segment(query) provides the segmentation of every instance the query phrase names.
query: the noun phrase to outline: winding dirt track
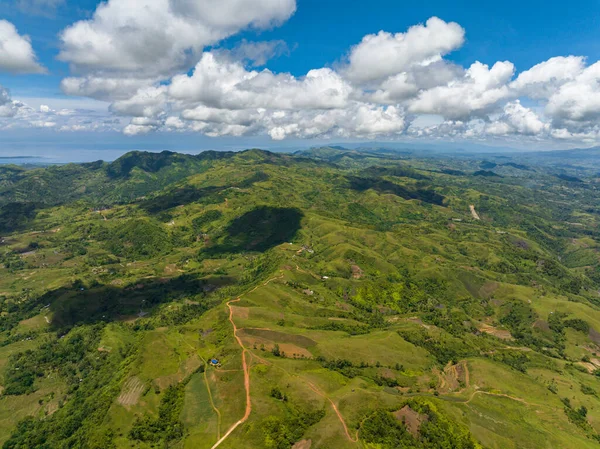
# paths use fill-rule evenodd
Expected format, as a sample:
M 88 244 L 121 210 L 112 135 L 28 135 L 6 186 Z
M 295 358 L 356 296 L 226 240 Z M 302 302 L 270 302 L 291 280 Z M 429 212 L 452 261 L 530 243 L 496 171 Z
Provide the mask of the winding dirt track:
M 354 438 L 350 435 L 349 430 L 342 415 L 341 414 L 338 408 L 331 398 L 330 398 L 323 393 L 311 383 L 307 381 L 307 385 L 317 394 L 323 397 L 329 401 L 334 411 L 337 415 L 344 429 L 346 435 L 349 440 L 354 443 L 358 443 L 358 430 Z
M 222 418 L 219 410 L 216 406 L 213 399 L 211 390 L 210 385 L 208 380 L 206 367 L 208 367 L 208 364 L 206 360 L 200 356 L 204 364 L 205 368 L 203 375 L 206 388 L 211 406 L 215 412 L 217 416 L 217 438 L 220 439 L 221 425 Z
M 233 319 L 233 310 L 231 306 L 232 303 L 237 302 L 241 300 L 241 296 L 226 303 L 229 310 L 229 320 L 232 325 L 234 333 L 234 336 L 239 345 L 242 349 L 242 362 L 244 374 L 244 379 L 246 394 L 246 410 L 244 415 L 241 419 L 231 426 L 231 428 L 213 445 L 211 449 L 214 449 L 221 445 L 231 434 L 236 428 L 248 420 L 252 410 L 250 391 L 250 381 L 249 368 L 247 362 L 247 351 L 238 335 L 238 329 Z M 272 281 L 283 277 L 283 273 L 281 276 L 270 279 L 261 285 L 265 286 Z M 257 286 L 248 293 L 255 291 L 260 286 Z
M 247 351 L 237 333 L 238 329 L 233 319 L 233 310 L 230 303 L 238 302 L 242 298 L 238 298 L 228 302 L 227 306 L 229 309 L 229 320 L 233 327 L 235 338 L 242 349 L 242 362 L 244 373 L 244 379 L 246 394 L 246 408 L 245 415 L 238 421 L 213 445 L 211 449 L 215 449 L 226 440 L 233 431 L 239 426 L 248 420 L 252 410 L 250 391 L 250 379 L 246 356 Z
M 249 369 L 247 361 L 247 356 L 248 350 L 246 349 L 238 335 L 238 329 L 233 318 L 233 310 L 230 304 L 241 301 L 241 296 L 226 303 L 229 310 L 229 320 L 232 325 L 234 332 L 234 336 L 239 345 L 242 349 L 242 360 L 244 375 L 246 394 L 246 409 L 244 417 L 231 426 L 231 427 L 210 449 L 215 449 L 219 446 L 234 432 L 236 428 L 247 421 L 251 413 L 252 409 L 250 390 L 250 378 Z M 317 394 L 328 400 L 339 419 L 344 429 L 346 435 L 349 440 L 354 443 L 358 443 L 358 430 L 355 438 L 352 437 L 346 424 L 344 419 L 335 403 L 323 392 L 318 389 L 314 384 L 305 380 L 309 387 Z M 262 286 L 266 286 L 272 281 L 283 278 L 283 273 L 282 275 L 267 280 Z M 261 286 L 257 286 L 246 293 L 251 293 Z M 254 354 L 251 354 L 260 360 L 267 361 Z M 303 272 L 298 266 L 295 266 L 297 270 Z
M 221 414 L 219 410 L 216 406 L 214 402 L 207 375 L 206 367 L 208 367 L 208 363 L 200 353 L 197 349 L 186 340 L 182 336 L 181 340 L 186 344 L 192 349 L 195 350 L 203 363 L 205 368 L 203 373 L 203 377 L 209 399 L 210 404 L 214 411 L 217 416 L 217 438 L 220 439 L 221 423 L 222 419 Z

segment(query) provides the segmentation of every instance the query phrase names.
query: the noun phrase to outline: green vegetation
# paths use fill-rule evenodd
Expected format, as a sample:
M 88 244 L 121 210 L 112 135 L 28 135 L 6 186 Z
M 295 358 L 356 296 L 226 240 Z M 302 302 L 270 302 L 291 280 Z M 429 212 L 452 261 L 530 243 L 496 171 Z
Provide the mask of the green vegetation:
M 129 439 L 147 442 L 168 442 L 179 439 L 183 437 L 183 425 L 179 419 L 183 406 L 185 381 L 175 386 L 169 386 L 163 396 L 159 408 L 158 417 L 154 419 L 147 416 L 142 419 L 137 419 L 134 423 L 129 433 Z
M 418 435 L 410 434 L 403 422 L 398 419 L 391 413 L 384 410 L 378 410 L 366 419 L 361 430 L 361 436 L 366 442 L 376 444 L 383 449 L 387 449 L 407 447 L 418 449 L 425 448 L 445 448 L 449 447 L 459 449 L 475 449 L 480 447 L 472 438 L 467 430 L 456 425 L 438 413 L 436 407 L 429 402 L 410 401 L 407 405 L 413 413 L 417 415 L 414 426 L 418 426 Z
M 578 166 L 566 165 L 559 154 L 445 157 L 371 148 L 356 150 L 328 146 L 288 155 L 255 150 L 191 155 L 133 152 L 113 161 L 36 168 L 0 167 L 0 444 L 6 449 L 97 449 L 210 448 L 244 417 L 246 404 L 244 358 L 247 363 L 252 411 L 222 442 L 221 448 L 330 448 L 435 448 L 552 447 L 584 449 L 597 447 L 600 430 L 600 185 L 593 154 L 570 152 Z

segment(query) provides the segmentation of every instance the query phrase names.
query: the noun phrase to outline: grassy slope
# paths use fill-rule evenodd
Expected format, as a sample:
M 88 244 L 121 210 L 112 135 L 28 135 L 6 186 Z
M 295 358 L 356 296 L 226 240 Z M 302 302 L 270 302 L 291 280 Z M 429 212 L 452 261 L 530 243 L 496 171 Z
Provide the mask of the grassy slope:
M 21 324 L 5 331 L 0 363 L 7 369 L 10 354 L 33 348 L 76 323 L 83 327 L 99 321 L 113 321 L 104 329 L 99 346 L 123 357 L 113 381 L 117 392 L 98 430 L 111 429 L 115 447 L 152 447 L 151 443 L 133 441 L 127 436 L 137 416 L 156 417 L 166 388 L 187 379 L 181 416 L 186 436 L 173 447 L 210 447 L 244 412 L 240 349 L 233 338 L 223 301 L 258 286 L 237 304 L 233 315 L 250 355 L 252 415 L 221 447 L 266 447 L 266 428 L 270 416 L 289 417 L 298 411 L 324 411 L 324 417 L 304 430 L 302 437 L 311 439 L 314 447 L 357 447 L 347 437 L 330 401 L 336 404 L 353 437 L 374 409 L 399 409 L 408 398 L 427 398 L 468 429 L 486 448 L 592 447 L 597 444 L 567 418 L 561 398 L 569 397 L 573 409 L 585 404 L 592 429 L 600 432 L 599 397 L 581 392 L 581 384 L 600 392 L 598 378 L 577 369 L 583 356 L 593 359 L 598 348 L 589 336 L 569 329 L 565 333 L 564 357 L 523 340 L 504 340 L 456 328 L 436 319 L 456 313 L 458 322 L 486 323 L 493 329 L 513 330 L 502 319 L 515 301 L 529 306 L 537 316 L 524 324 L 547 343 L 557 336 L 532 325 L 535 320 L 548 321 L 551 312 L 564 312 L 571 318 L 581 318 L 600 333 L 600 317 L 591 280 L 576 295 L 560 286 L 564 277 L 544 273 L 542 261 L 566 254 L 564 273 L 575 277 L 585 272 L 580 267 L 597 266 L 596 239 L 582 232 L 595 226 L 597 216 L 582 211 L 594 193 L 557 186 L 543 192 L 547 179 L 539 173 L 536 188 L 523 187 L 519 178 L 486 179 L 421 172 L 430 180 L 385 176 L 387 180 L 419 190 L 421 181 L 447 196 L 444 207 L 406 199 L 387 192 L 350 190 L 345 175 L 358 176 L 372 161 L 348 161 L 343 169 L 248 151 L 229 160 L 210 162 L 210 169 L 172 185 L 156 196 L 94 212 L 87 204 L 73 203 L 43 209 L 26 227 L 9 236 L 2 250 L 21 251 L 12 257 L 25 263 L 1 269 L 0 286 L 4 314 L 16 313 L 10 303 L 25 304 L 52 290 L 65 289 L 42 299 L 34 309 L 22 312 Z M 262 205 L 299 208 L 303 215 L 298 232 L 260 256 L 242 249 L 256 244 L 259 235 L 251 235 L 232 251 L 227 224 Z M 6 441 L 23 415 L 52 416 L 59 398 L 66 403 L 71 396 L 52 369 L 49 378 L 35 380 L 35 394 L 0 397 L 0 410 L 17 410 L 2 417 L 0 441 Z M 445 366 L 431 350 L 402 339 L 401 334 L 423 332 L 449 349 L 467 339 L 475 350 L 463 355 L 470 376 L 443 374 Z M 127 222 L 143 219 L 152 221 L 148 231 L 171 243 L 153 253 L 127 233 Z M 145 386 L 135 405 L 121 405 L 118 399 L 133 376 Z M 521 352 L 528 358 L 525 374 L 493 358 L 504 352 Z M 208 304 L 211 310 L 174 322 L 170 317 L 190 303 Z M 546 210 L 547 199 L 568 200 L 578 214 L 562 219 L 563 210 Z M 206 281 L 198 287 L 182 288 L 167 282 L 184 274 Z M 352 376 L 324 364 L 342 358 L 361 368 Z M 198 228 L 193 220 L 210 210 L 219 210 L 223 216 Z M 223 366 L 194 373 L 197 367 L 211 357 L 218 357 Z M 109 238 L 119 229 L 127 252 L 120 255 Z M 118 306 L 105 311 L 107 288 L 117 291 Z M 385 280 L 396 286 L 410 278 L 417 291 L 390 290 Z M 285 403 L 270 396 L 275 385 L 289 398 Z M 417 168 L 437 169 L 435 161 L 413 161 Z M 483 221 L 472 220 L 468 205 L 474 203 Z M 397 387 L 377 385 L 380 378 L 396 379 Z M 275 357 L 270 351 L 277 344 L 287 357 Z M 377 159 L 377 164 L 397 165 L 398 161 Z M 72 287 L 73 281 L 81 279 L 83 287 Z M 556 394 L 546 388 L 555 382 Z M 573 228 L 565 222 L 585 223 Z

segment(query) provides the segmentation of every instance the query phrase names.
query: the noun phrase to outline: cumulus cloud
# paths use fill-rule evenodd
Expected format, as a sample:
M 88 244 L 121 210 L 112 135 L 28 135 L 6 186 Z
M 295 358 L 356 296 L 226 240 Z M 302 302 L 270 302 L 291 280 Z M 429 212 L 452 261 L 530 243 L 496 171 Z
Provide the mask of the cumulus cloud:
M 144 77 L 172 75 L 174 71 L 186 69 L 205 46 L 213 44 L 246 28 L 266 28 L 284 22 L 295 12 L 295 0 L 159 0 L 109 0 L 100 4 L 90 20 L 80 21 L 65 29 L 61 34 L 62 47 L 58 58 L 73 65 L 75 69 L 101 72 L 125 72 Z
M 417 25 L 412 27 L 405 33 L 392 34 L 381 30 L 378 34 L 366 35 L 361 42 L 352 48 L 348 57 L 348 66 L 346 70 L 346 76 L 355 83 L 363 83 L 380 81 L 411 69 L 414 65 L 426 65 L 439 60 L 446 54 L 458 48 L 463 44 L 465 32 L 461 26 L 453 22 L 448 23 L 436 17 L 432 17 L 423 25 Z
M 141 88 L 151 86 L 158 81 L 156 78 L 142 78 L 111 76 L 113 77 L 88 75 L 84 77 L 70 77 L 66 78 L 61 81 L 61 89 L 66 95 L 83 96 L 105 101 L 124 100 L 129 98 L 137 92 Z
M 185 102 L 200 102 L 208 106 L 231 109 L 259 108 L 298 109 L 308 108 L 323 109 L 345 107 L 353 88 L 339 76 L 339 74 L 328 68 L 310 70 L 305 77 L 297 78 L 289 74 L 275 74 L 268 70 L 259 71 L 247 71 L 241 63 L 219 60 L 213 53 L 205 53 L 195 68 L 192 76 L 182 75 L 174 77 L 169 88 L 169 93 L 172 98 Z
M 220 48 L 222 40 L 248 29 L 264 29 L 284 23 L 295 11 L 296 0 L 109 0 L 100 3 L 91 18 L 74 23 L 62 32 L 59 59 L 70 64 L 72 75 L 61 80 L 63 93 L 107 102 L 110 106 L 104 115 L 46 101 L 34 109 L 12 98 L 0 87 L 0 126 L 50 127 L 62 131 L 119 130 L 132 136 L 153 132 L 195 132 L 210 136 L 268 135 L 275 140 L 291 138 L 411 138 L 488 140 L 517 138 L 535 141 L 551 140 L 596 142 L 600 137 L 600 63 L 590 63 L 582 56 L 556 56 L 519 72 L 510 60 L 486 64 L 476 61 L 465 67 L 449 60 L 446 56 L 463 46 L 466 31 L 458 24 L 434 17 L 400 32 L 383 31 L 363 37 L 338 63 L 308 70 L 304 75 L 274 72 L 265 67 L 270 59 L 291 53 L 285 41 L 254 41 L 244 39 Z M 0 21 L 0 69 L 7 70 L 2 36 L 12 33 L 12 38 L 25 42 L 25 51 L 10 52 L 29 62 L 29 71 L 41 71 L 27 37 L 21 37 L 7 21 Z M 17 0 L 33 2 L 55 2 L 59 0 Z
M 162 113 L 166 105 L 166 99 L 167 86 L 160 86 L 156 87 L 152 86 L 140 89 L 131 97 L 127 99 L 118 101 L 111 105 L 111 110 L 121 115 L 125 115 L 139 117 L 153 117 Z
M 519 75 L 515 81 L 511 83 L 511 87 L 517 90 L 518 93 L 536 99 L 548 98 L 562 85 L 576 78 L 583 70 L 585 66 L 585 58 L 578 56 L 570 56 L 568 57 L 555 57 L 536 65 L 530 69 L 523 72 Z
M 562 126 L 580 131 L 581 129 L 595 125 L 600 116 L 600 61 L 581 71 L 574 79 L 563 84 L 549 98 L 546 109 L 546 113 L 550 116 L 558 127 Z
M 16 114 L 17 110 L 17 105 L 14 104 L 11 98 L 9 91 L 0 85 L 0 118 L 5 117 L 12 117 Z
M 512 78 L 515 68 L 511 62 L 496 62 L 490 69 L 488 65 L 477 62 L 471 65 L 461 78 L 454 80 L 443 86 L 439 86 L 420 92 L 415 100 L 410 103 L 409 110 L 414 113 L 437 114 L 449 119 L 460 120 L 489 113 L 502 101 L 511 95 L 506 83 Z
M 12 23 L 5 20 L 0 20 L 0 71 L 5 71 L 11 73 L 44 73 L 45 69 L 38 63 L 29 38 L 28 36 L 19 34 L 16 28 Z
M 490 134 L 497 135 L 520 134 L 534 136 L 540 134 L 548 129 L 548 125 L 543 122 L 534 111 L 521 105 L 520 100 L 508 103 L 504 107 L 503 114 L 496 120 L 486 126 L 485 131 Z

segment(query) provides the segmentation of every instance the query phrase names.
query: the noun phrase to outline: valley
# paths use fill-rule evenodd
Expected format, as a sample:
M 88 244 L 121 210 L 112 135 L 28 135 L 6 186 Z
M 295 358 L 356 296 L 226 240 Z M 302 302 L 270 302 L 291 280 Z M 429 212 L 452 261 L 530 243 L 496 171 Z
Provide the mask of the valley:
M 435 155 L 366 148 L 355 150 L 326 147 L 285 154 L 256 150 L 191 154 L 131 152 L 110 163 L 72 164 L 42 168 L 0 166 L 0 440 L 4 448 L 296 448 L 594 448 L 600 440 L 600 173 L 585 155 L 567 170 L 558 156 L 506 155 Z

